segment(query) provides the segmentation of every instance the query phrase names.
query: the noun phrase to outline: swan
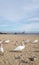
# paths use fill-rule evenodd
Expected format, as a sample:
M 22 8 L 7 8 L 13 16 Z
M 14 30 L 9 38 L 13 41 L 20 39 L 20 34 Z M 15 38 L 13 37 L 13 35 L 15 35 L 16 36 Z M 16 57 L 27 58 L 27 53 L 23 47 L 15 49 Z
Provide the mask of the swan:
M 0 45 L 0 54 L 3 53 L 4 53 L 4 51 L 2 43 Z
M 25 43 L 29 43 L 31 41 L 29 40 L 25 40 Z
M 37 38 L 36 40 L 32 41 L 32 43 L 37 43 L 38 42 Z
M 10 42 L 10 40 L 6 40 L 3 42 L 8 43 Z
M 25 47 L 24 42 L 21 43 L 24 45 L 21 45 L 15 48 L 13 51 L 22 51 Z

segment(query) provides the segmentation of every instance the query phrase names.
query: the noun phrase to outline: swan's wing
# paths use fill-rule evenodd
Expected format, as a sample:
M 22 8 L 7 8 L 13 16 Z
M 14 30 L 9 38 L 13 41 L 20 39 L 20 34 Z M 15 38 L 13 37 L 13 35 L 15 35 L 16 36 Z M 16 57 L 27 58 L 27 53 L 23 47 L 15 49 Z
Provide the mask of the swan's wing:
M 25 47 L 23 46 L 19 46 L 13 50 L 19 50 L 20 51 Z
M 19 46 L 14 49 L 14 50 L 18 50 L 21 49 L 21 46 Z
M 35 42 L 38 42 L 38 40 L 35 40 Z
M 34 40 L 33 42 L 36 43 L 34 42 L 38 42 L 38 40 Z

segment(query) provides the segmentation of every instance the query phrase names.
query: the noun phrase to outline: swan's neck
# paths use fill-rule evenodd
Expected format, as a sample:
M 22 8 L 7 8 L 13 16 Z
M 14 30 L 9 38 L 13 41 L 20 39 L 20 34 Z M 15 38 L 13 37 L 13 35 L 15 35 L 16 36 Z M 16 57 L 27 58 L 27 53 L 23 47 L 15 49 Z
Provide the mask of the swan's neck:
M 23 41 L 22 44 L 24 46 L 25 46 Z

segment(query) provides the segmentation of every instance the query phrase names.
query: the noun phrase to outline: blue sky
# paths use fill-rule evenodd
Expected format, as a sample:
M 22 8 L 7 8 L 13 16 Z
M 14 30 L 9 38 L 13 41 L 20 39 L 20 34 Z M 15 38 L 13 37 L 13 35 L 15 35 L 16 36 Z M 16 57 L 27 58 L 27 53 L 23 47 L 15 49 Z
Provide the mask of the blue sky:
M 18 31 L 23 32 L 21 31 L 32 32 L 39 32 L 39 0 L 0 0 L 0 33 L 2 30 L 2 32 L 6 31 L 4 32 L 12 32 L 16 31 L 17 32 Z

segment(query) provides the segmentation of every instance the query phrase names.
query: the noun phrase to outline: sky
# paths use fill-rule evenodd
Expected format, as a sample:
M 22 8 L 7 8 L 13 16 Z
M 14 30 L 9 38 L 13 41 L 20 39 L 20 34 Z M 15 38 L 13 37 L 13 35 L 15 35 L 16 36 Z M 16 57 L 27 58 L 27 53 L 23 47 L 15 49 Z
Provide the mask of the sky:
M 0 32 L 23 32 L 21 31 L 30 32 L 39 32 L 39 0 L 0 0 Z

